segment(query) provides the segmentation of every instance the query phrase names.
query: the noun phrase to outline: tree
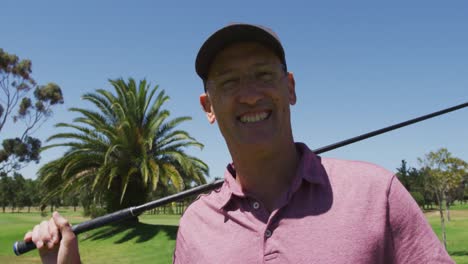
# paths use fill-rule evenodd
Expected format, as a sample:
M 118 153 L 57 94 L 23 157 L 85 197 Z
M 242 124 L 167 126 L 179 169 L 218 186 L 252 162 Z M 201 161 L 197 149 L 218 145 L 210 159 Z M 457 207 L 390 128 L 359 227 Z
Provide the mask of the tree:
M 25 179 L 25 186 L 23 198 L 23 205 L 28 208 L 28 212 L 29 214 L 31 206 L 36 206 L 40 204 L 40 194 L 37 180 L 27 179 Z
M 37 187 L 37 180 L 26 179 L 20 174 L 16 172 L 13 173 L 12 177 L 10 177 L 4 172 L 0 172 L 0 204 L 2 207 L 3 212 L 5 212 L 5 208 L 10 205 L 12 212 L 17 208 L 20 210 L 24 207 L 28 207 L 28 212 L 30 212 L 30 207 L 39 205 L 40 201 L 40 194 Z
M 26 59 L 20 60 L 16 55 L 7 53 L 0 47 L 0 132 L 10 125 L 8 121 L 12 120 L 13 122 L 22 121 L 25 129 L 21 129 L 16 138 L 0 138 L 2 145 L 0 148 L 0 171 L 7 172 L 16 171 L 23 167 L 28 163 L 33 161 L 38 162 L 40 158 L 39 151 L 41 144 L 40 140 L 31 136 L 40 125 L 44 123 L 52 113 L 52 105 L 63 104 L 63 98 L 61 89 L 56 83 L 49 83 L 45 85 L 37 85 L 31 75 L 32 71 L 32 65 L 31 61 Z M 33 99 L 28 95 L 33 91 Z
M 80 200 L 80 194 L 77 189 L 72 192 L 68 192 L 64 194 L 63 201 L 64 205 L 69 206 L 73 206 L 74 210 L 75 213 L 76 211 L 76 209 L 79 204 Z
M 430 189 L 427 188 L 424 179 L 424 173 L 423 173 L 415 168 L 408 166 L 406 161 L 402 160 L 401 164 L 397 171 L 396 175 L 400 181 L 418 204 L 424 208 L 433 200 L 431 198 L 433 194 Z
M 48 191 L 47 198 L 82 188 L 91 189 L 94 201 L 104 201 L 109 212 L 146 202 L 149 194 L 158 190 L 168 192 L 181 190 L 188 186 L 205 183 L 205 176 L 208 172 L 208 166 L 197 158 L 185 154 L 184 149 L 191 146 L 202 147 L 203 145 L 190 136 L 186 131 L 176 129 L 179 124 L 192 118 L 180 117 L 169 120 L 170 112 L 161 107 L 169 98 L 162 90 L 155 96 L 158 86 L 151 88 L 144 79 L 137 84 L 132 78 L 127 82 L 120 79 L 110 81 L 116 93 L 100 89 L 93 93 L 87 93 L 82 98 L 96 106 L 97 111 L 78 108 L 69 109 L 81 115 L 71 123 L 58 123 L 56 127 L 69 129 L 73 131 L 53 135 L 48 140 L 61 140 L 65 142 L 48 145 L 45 149 L 56 147 L 68 147 L 63 157 L 45 164 L 38 172 L 43 187 Z
M 0 172 L 0 205 L 1 203 L 3 213 L 5 213 L 5 210 L 7 206 L 11 205 L 12 201 L 15 199 L 15 195 L 13 185 L 13 181 L 10 177 L 9 178 L 5 172 Z
M 399 180 L 407 190 L 409 192 L 411 192 L 411 185 L 409 175 L 409 169 L 407 166 L 407 162 L 404 160 L 402 160 L 399 168 L 397 168 L 397 172 L 396 174 Z
M 28 204 L 28 199 L 29 199 L 26 188 L 26 182 L 23 176 L 16 172 L 13 174 L 14 188 L 15 196 L 13 209 L 14 208 L 17 208 L 19 212 L 22 208 Z
M 462 203 L 466 203 L 466 202 L 468 199 L 468 174 L 465 174 L 463 177 L 462 183 L 460 187 L 461 191 L 460 189 L 459 199 Z
M 432 189 L 438 203 L 444 244 L 445 248 L 447 248 L 446 240 L 445 223 L 443 206 L 445 203 L 447 218 L 450 222 L 450 211 L 449 209 L 451 198 L 449 194 L 460 185 L 463 175 L 465 175 L 468 168 L 467 163 L 459 158 L 453 157 L 451 153 L 445 148 L 442 148 L 437 151 L 426 154 L 423 159 L 418 159 L 423 168 L 426 178 L 427 186 Z
M 412 168 L 409 174 L 413 174 L 414 182 L 414 189 L 418 192 L 422 194 L 424 201 L 423 209 L 428 207 L 432 208 L 432 206 L 435 200 L 434 197 L 435 196 L 434 191 L 431 185 L 430 184 L 431 180 L 427 180 L 428 176 L 427 177 L 428 173 L 426 168 L 422 168 L 418 170 L 419 169 Z

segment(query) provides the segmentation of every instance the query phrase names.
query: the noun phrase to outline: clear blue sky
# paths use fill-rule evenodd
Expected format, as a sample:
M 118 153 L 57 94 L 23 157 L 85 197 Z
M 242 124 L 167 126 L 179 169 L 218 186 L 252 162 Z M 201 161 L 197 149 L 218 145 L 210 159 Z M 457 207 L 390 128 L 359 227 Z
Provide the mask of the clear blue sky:
M 209 125 L 199 105 L 198 97 L 202 91 L 202 84 L 194 70 L 194 59 L 201 44 L 214 31 L 230 22 L 246 22 L 266 25 L 276 31 L 284 44 L 289 69 L 295 74 L 298 103 L 292 109 L 294 138 L 315 148 L 414 117 L 468 101 L 468 1 L 325 1 L 232 1 L 228 4 L 221 1 L 2 1 L 0 14 L 0 48 L 33 61 L 33 77 L 41 84 L 51 81 L 58 83 L 64 91 L 65 104 L 55 110 L 54 116 L 35 135 L 43 140 L 56 131 L 52 125 L 58 122 L 70 122 L 74 116 L 66 111 L 71 107 L 87 107 L 79 96 L 98 88 L 110 88 L 107 79 L 122 77 L 145 78 L 165 90 L 172 99 L 166 106 L 174 116 L 190 115 L 194 119 L 182 126 L 206 146 L 203 151 L 191 150 L 191 154 L 196 155 L 209 164 L 212 177 L 221 176 L 230 157 L 217 127 Z M 334 151 L 328 152 L 324 156 L 373 162 L 393 171 L 404 158 L 413 166 L 417 166 L 416 158 L 444 146 L 456 156 L 468 160 L 468 108 Z M 50 150 L 43 153 L 41 164 L 61 155 L 62 150 Z M 38 165 L 31 165 L 22 171 L 26 177 L 34 178 Z M 10 126 L 0 137 L 12 136 L 17 129 Z

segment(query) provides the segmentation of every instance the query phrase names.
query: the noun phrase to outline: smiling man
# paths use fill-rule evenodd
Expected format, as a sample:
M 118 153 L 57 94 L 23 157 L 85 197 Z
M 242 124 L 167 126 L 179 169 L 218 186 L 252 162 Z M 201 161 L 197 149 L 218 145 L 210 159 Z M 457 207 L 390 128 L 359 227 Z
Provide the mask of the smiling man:
M 224 183 L 221 188 L 202 196 L 189 206 L 180 221 L 173 263 L 403 263 L 453 263 L 413 199 L 392 173 L 378 166 L 363 162 L 321 158 L 313 153 L 305 144 L 294 142 L 290 117 L 290 106 L 297 102 L 293 73 L 288 72 L 284 51 L 277 35 L 267 28 L 248 24 L 234 24 L 223 28 L 213 34 L 201 47 L 196 60 L 196 71 L 203 81 L 205 91 L 200 97 L 200 102 L 210 123 L 217 123 L 229 149 L 233 162 L 227 166 Z M 38 248 L 43 261 L 49 263 L 79 263 L 78 243 L 67 221 L 55 212 L 53 218 L 38 225 L 24 237 L 26 241 L 33 241 Z
M 380 167 L 368 163 L 322 158 L 316 155 L 304 144 L 294 142 L 290 118 L 290 106 L 296 103 L 295 83 L 293 74 L 287 71 L 285 53 L 277 35 L 268 28 L 247 24 L 233 24 L 219 30 L 209 37 L 200 49 L 196 61 L 196 71 L 204 82 L 205 92 L 200 97 L 200 102 L 210 123 L 217 123 L 229 149 L 233 162 L 227 166 L 224 185 L 210 194 L 200 196 L 185 212 L 180 222 L 174 257 L 176 263 L 453 263 L 427 222 L 418 206 L 392 173 Z
M 235 179 L 245 191 L 249 191 L 257 197 L 271 212 L 278 194 L 283 192 L 290 185 L 299 158 L 294 143 L 290 123 L 290 110 L 289 105 L 295 103 L 296 99 L 293 75 L 285 72 L 285 66 L 277 56 L 271 50 L 256 42 L 244 42 L 233 44 L 219 52 L 212 62 L 208 75 L 206 86 L 207 92 L 200 97 L 200 101 L 211 124 L 216 120 L 237 168 L 236 173 L 240 176 Z M 265 181 L 265 179 L 276 179 L 271 181 Z

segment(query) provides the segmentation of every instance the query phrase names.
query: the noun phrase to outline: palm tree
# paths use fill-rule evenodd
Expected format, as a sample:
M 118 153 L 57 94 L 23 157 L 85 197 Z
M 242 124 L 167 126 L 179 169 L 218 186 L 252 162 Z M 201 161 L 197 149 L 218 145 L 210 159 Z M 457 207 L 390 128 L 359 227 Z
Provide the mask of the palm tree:
M 72 107 L 70 111 L 78 113 L 80 117 L 76 118 L 73 123 L 60 123 L 55 126 L 70 129 L 74 132 L 57 133 L 46 140 L 61 140 L 65 142 L 49 145 L 43 148 L 68 147 L 63 157 L 45 164 L 38 172 L 43 186 L 48 192 L 47 198 L 62 193 L 85 188 L 92 191 L 94 201 L 104 202 L 108 212 L 146 202 L 148 195 L 157 190 L 162 193 L 181 191 L 186 187 L 206 183 L 205 177 L 208 173 L 208 166 L 199 159 L 185 153 L 184 149 L 191 146 L 203 148 L 203 145 L 190 136 L 186 131 L 175 129 L 179 124 L 192 118 L 186 116 L 168 120 L 170 113 L 161 107 L 169 98 L 162 89 L 154 98 L 158 86 L 151 88 L 145 79 L 137 84 L 132 78 L 126 82 L 122 79 L 110 80 L 116 94 L 100 89 L 93 93 L 87 93 L 81 97 L 95 105 L 98 111 Z

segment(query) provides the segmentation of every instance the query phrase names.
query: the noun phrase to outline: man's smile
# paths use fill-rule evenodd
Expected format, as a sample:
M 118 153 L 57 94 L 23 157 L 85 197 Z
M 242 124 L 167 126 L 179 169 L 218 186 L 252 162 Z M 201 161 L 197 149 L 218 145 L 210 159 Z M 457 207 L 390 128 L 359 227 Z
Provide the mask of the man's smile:
M 271 113 L 271 111 L 260 111 L 262 112 L 247 113 L 240 115 L 237 119 L 243 123 L 253 123 L 262 121 L 270 117 Z

